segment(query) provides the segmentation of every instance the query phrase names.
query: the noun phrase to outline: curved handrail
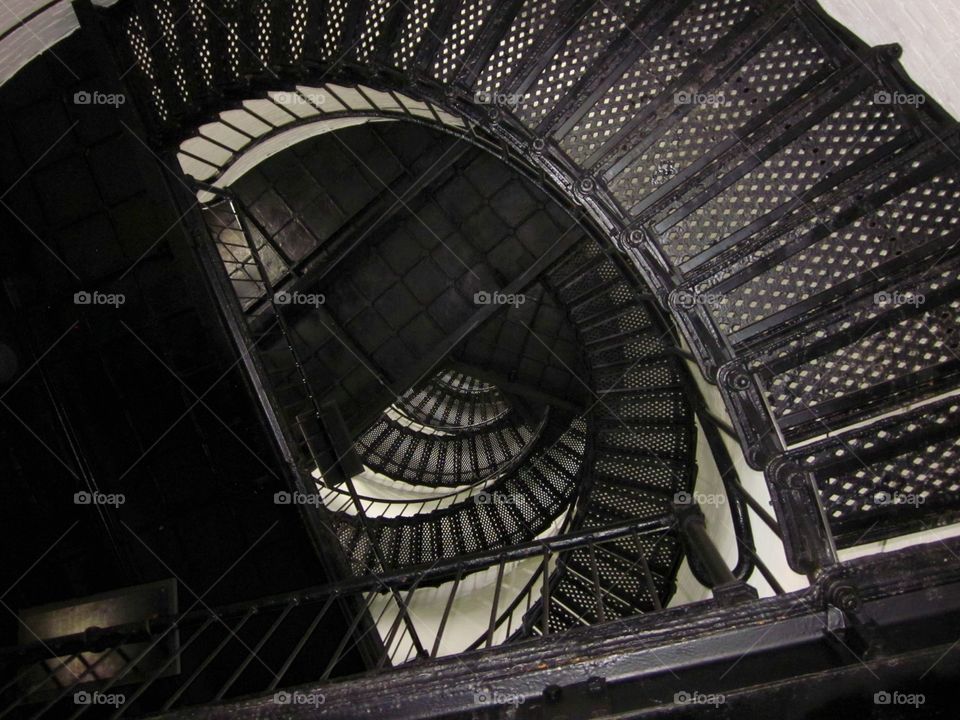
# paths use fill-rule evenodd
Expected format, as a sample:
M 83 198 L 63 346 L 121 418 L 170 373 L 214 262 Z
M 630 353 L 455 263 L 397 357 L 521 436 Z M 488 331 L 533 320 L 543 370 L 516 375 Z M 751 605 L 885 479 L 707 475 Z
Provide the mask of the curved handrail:
M 441 108 L 453 118 L 463 118 L 464 134 L 481 137 L 509 157 L 518 155 L 546 185 L 580 204 L 602 235 L 613 241 L 641 270 L 648 284 L 670 311 L 706 376 L 717 382 L 749 464 L 756 470 L 768 470 L 784 459 L 790 445 L 781 421 L 766 400 L 768 390 L 747 362 L 751 345 L 732 342 L 716 314 L 697 300 L 696 290 L 710 287 L 711 279 L 676 266 L 655 226 L 624 209 L 607 185 L 629 156 L 614 156 L 614 149 L 631 147 L 628 141 L 620 144 L 611 137 L 603 142 L 611 148 L 602 159 L 615 163 L 584 168 L 560 145 L 561 131 L 541 135 L 539 128 L 529 127 L 506 107 L 480 107 L 465 85 L 428 80 L 381 61 L 356 61 L 337 75 L 365 78 L 356 88 L 360 96 L 378 92 L 395 104 L 398 90 L 427 108 L 426 113 L 434 123 L 433 108 Z M 923 94 L 899 67 L 896 47 L 870 49 L 835 22 L 816 3 L 795 3 L 792 17 L 822 52 L 836 74 L 824 77 L 858 76 L 856 82 L 845 83 L 843 102 L 857 98 L 862 87 Z M 811 128 L 817 119 L 824 120 L 843 105 L 834 98 L 835 83 L 830 81 L 786 90 L 761 116 L 736 127 L 757 133 L 777 153 L 806 131 L 793 127 L 793 113 L 817 111 L 802 118 Z M 827 552 L 810 562 L 800 558 L 803 543 L 825 544 L 816 527 L 825 523 L 816 493 L 780 492 L 770 470 L 767 476 L 772 489 L 803 518 L 784 525 L 788 542 L 796 570 L 814 572 L 822 564 L 836 560 Z M 759 40 L 745 54 L 729 53 L 723 58 L 724 72 L 677 75 L 665 84 L 662 102 L 630 117 L 633 125 L 658 122 L 666 109 L 678 118 L 688 116 L 689 109 L 669 108 L 669 93 L 686 81 L 706 88 L 719 87 L 740 65 L 759 51 Z M 931 101 L 924 108 L 892 107 L 896 122 L 918 135 L 934 127 L 933 131 L 953 128 L 956 124 Z M 555 115 L 568 117 L 589 110 L 583 101 L 592 94 L 581 87 L 568 98 L 569 106 L 555 109 Z M 762 2 L 748 23 L 736 27 L 739 34 L 747 24 L 756 35 L 768 28 L 775 19 Z M 708 167 L 716 158 L 707 158 L 707 165 L 678 174 L 675 187 L 661 192 L 657 201 L 673 198 L 670 193 L 703 170 L 720 175 L 721 166 Z M 916 381 L 915 390 L 927 401 L 932 390 L 955 384 L 952 377 L 941 377 L 939 386 L 925 375 Z M 274 78 L 250 77 L 249 89 L 254 96 L 270 83 L 274 91 L 281 83 Z M 848 218 L 867 214 L 873 198 L 835 218 L 842 227 Z M 885 405 L 882 395 L 871 410 L 900 409 L 909 398 L 893 397 Z M 204 98 L 194 106 L 185 102 L 194 126 L 198 117 L 214 103 Z M 737 136 L 719 150 L 720 155 L 737 153 L 745 138 Z M 751 259 L 746 247 L 725 258 L 723 263 Z M 859 407 L 840 407 L 841 421 L 853 420 Z M 278 74 L 295 81 L 302 68 L 278 68 Z M 187 127 L 171 114 L 166 129 Z M 636 127 L 624 127 L 621 140 L 629 140 Z M 768 225 L 784 215 L 766 214 L 762 221 Z M 878 157 L 897 151 L 887 142 Z M 872 411 L 868 419 L 874 422 L 882 413 Z M 839 172 L 824 178 L 839 183 Z M 914 379 L 907 374 L 901 378 L 907 383 Z M 850 397 L 847 404 L 854 404 L 858 398 Z M 788 204 L 777 205 L 778 212 Z

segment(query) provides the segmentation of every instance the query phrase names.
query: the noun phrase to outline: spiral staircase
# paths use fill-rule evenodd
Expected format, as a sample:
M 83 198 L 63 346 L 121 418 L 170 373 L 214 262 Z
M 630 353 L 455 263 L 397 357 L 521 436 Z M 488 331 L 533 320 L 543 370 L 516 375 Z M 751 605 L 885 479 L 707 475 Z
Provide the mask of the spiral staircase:
M 129 117 L 166 172 L 183 218 L 270 426 L 290 465 L 290 491 L 308 499 L 300 513 L 340 579 L 336 584 L 258 603 L 256 628 L 245 605 L 161 620 L 152 629 L 113 628 L 107 647 L 195 625 L 199 636 L 216 620 L 257 653 L 278 633 L 292 638 L 280 674 L 256 687 L 246 661 L 231 675 L 218 647 L 171 696 L 159 671 L 117 713 L 144 714 L 242 699 L 229 713 L 278 717 L 281 711 L 335 717 L 483 712 L 490 716 L 557 717 L 633 706 L 606 686 L 635 672 L 669 688 L 654 662 L 624 638 L 644 636 L 655 648 L 689 628 L 694 645 L 709 627 L 734 634 L 752 622 L 786 623 L 811 607 L 827 607 L 827 623 L 802 640 L 850 647 L 864 668 L 883 652 L 870 630 L 885 617 L 861 609 L 889 595 L 880 559 L 851 570 L 843 551 L 873 553 L 877 543 L 949 525 L 957 519 L 957 377 L 959 141 L 955 121 L 915 87 L 899 65 L 896 46 L 866 47 L 813 3 L 772 0 L 408 0 L 296 0 L 289 2 L 122 0 L 107 8 L 78 4 L 79 21 L 130 100 Z M 480 247 L 476 283 L 456 267 L 447 285 L 459 295 L 415 298 L 438 332 L 373 331 L 346 313 L 347 284 L 359 287 L 375 265 L 391 270 L 391 232 L 415 237 L 435 200 L 465 254 Z M 285 169 L 326 142 L 346 159 L 316 182 L 330 202 L 315 223 L 280 189 Z M 775 533 L 790 571 L 810 579 L 811 594 L 792 604 L 753 539 L 750 516 Z M 913 566 L 889 571 L 897 592 L 924 592 L 956 575 L 955 562 L 931 549 Z M 336 654 L 311 676 L 311 639 L 332 603 L 345 603 L 353 619 Z M 639 663 L 598 680 L 604 663 L 563 674 L 590 642 Z M 462 192 L 466 178 L 478 204 L 507 227 L 502 237 L 484 238 L 494 221 L 444 207 L 444 192 Z M 294 681 L 328 698 L 320 705 L 279 707 L 264 695 Z M 362 645 L 373 676 L 330 682 L 347 647 Z M 728 505 L 706 522 L 692 497 L 714 474 Z M 702 616 L 678 597 L 678 579 L 687 571 L 712 598 Z M 364 302 L 387 318 L 402 305 L 385 283 Z M 384 187 L 347 192 L 376 158 L 390 156 L 374 169 Z M 64 637 L 53 643 L 56 658 L 80 651 L 90 638 Z M 776 595 L 761 602 L 748 583 L 755 569 Z M 766 479 L 762 500 L 740 480 L 751 472 Z M 736 568 L 715 547 L 722 534 L 732 539 Z M 406 681 L 424 689 L 420 700 L 396 700 Z M 479 700 L 476 687 L 510 688 L 503 697 Z M 327 298 L 324 306 L 290 304 L 296 294 Z M 536 210 L 549 219 L 530 231 L 526 219 Z M 387 700 L 363 697 L 382 680 Z M 530 680 L 511 678 L 511 664 L 529 670 Z M 764 637 L 749 637 L 740 646 L 748 655 Z M 310 230 L 293 235 L 281 215 Z M 203 695 L 205 672 L 220 692 Z M 270 192 L 249 180 L 258 168 Z M 560 691 L 551 670 L 576 689 Z M 500 294 L 512 305 L 476 301 Z M 449 693 L 431 667 L 457 687 Z M 723 652 L 697 649 L 711 662 Z

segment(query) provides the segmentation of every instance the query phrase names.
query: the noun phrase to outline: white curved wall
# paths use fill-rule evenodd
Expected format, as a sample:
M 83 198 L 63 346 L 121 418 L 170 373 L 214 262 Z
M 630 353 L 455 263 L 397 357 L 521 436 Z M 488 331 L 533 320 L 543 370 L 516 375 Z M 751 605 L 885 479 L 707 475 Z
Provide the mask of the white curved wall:
M 0 34 L 6 35 L 0 43 L 0 83 L 5 82 L 35 57 L 54 45 L 79 27 L 77 18 L 69 2 L 65 0 L 32 17 L 33 13 L 40 10 L 47 4 L 47 0 L 4 0 L 0 5 Z
M 821 5 L 829 14 L 871 45 L 898 43 L 903 47 L 902 64 L 918 85 L 956 118 L 960 117 L 960 3 L 956 0 L 821 0 Z

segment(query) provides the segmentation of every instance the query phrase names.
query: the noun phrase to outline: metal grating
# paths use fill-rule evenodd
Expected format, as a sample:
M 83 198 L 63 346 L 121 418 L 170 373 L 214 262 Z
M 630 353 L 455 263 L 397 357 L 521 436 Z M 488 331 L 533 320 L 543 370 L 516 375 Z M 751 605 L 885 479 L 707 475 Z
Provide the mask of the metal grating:
M 408 13 L 394 50 L 393 61 L 398 68 L 406 70 L 411 66 L 417 48 L 425 33 L 428 32 L 430 20 L 438 4 L 438 0 L 407 0 Z
M 364 19 L 357 50 L 357 58 L 362 61 L 368 61 L 372 59 L 378 47 L 385 23 L 390 13 L 397 4 L 397 0 L 372 0 L 368 6 L 366 15 Z
M 338 55 L 345 52 L 348 48 L 342 48 L 343 34 L 346 22 L 348 8 L 351 0 L 331 0 L 326 3 L 324 31 L 321 46 L 321 53 L 324 59 L 332 61 L 337 59 Z
M 622 78 L 607 91 L 578 124 L 560 140 L 560 145 L 575 162 L 581 163 L 601 147 L 619 128 L 653 98 L 661 93 L 701 54 L 710 48 L 750 11 L 751 5 L 744 0 L 723 0 L 693 5 L 677 17 L 663 35 L 650 48 L 644 48 L 644 53 Z
M 524 60 L 540 34 L 547 28 L 558 11 L 558 4 L 553 0 L 527 0 L 521 8 L 513 24 L 498 46 L 475 86 L 476 91 L 489 94 L 497 92 L 505 81 L 520 63 Z
M 559 102 L 566 92 L 584 74 L 623 27 L 622 15 L 644 3 L 619 0 L 615 2 L 603 2 L 593 9 L 584 22 L 571 37 L 560 52 L 525 95 L 522 105 L 517 111 L 526 124 L 533 127 Z
M 836 231 L 822 241 L 802 250 L 788 260 L 757 276 L 723 297 L 716 307 L 716 315 L 725 331 L 733 332 L 825 291 L 839 283 L 861 275 L 869 277 L 874 268 L 932 240 L 945 237 L 959 228 L 960 186 L 956 172 L 939 175 L 907 191 L 846 228 Z M 885 180 L 891 182 L 899 178 L 900 173 L 893 173 Z M 894 292 L 902 292 L 907 288 L 889 288 Z
M 768 397 L 777 418 L 786 418 L 793 412 L 816 409 L 820 404 L 954 360 L 956 356 L 950 344 L 955 344 L 960 322 L 960 301 L 954 301 L 942 310 L 932 310 L 869 335 L 835 352 L 778 375 L 769 382 Z M 824 432 L 832 428 L 825 423 Z
M 476 37 L 486 18 L 494 7 L 494 3 L 489 0 L 467 0 L 461 6 L 458 14 L 454 20 L 449 33 L 445 38 L 440 51 L 432 69 L 432 74 L 438 79 L 444 82 L 450 81 L 461 65 L 472 42 Z
M 682 220 L 682 229 L 664 235 L 664 248 L 676 262 L 685 261 L 772 210 L 796 198 L 826 177 L 838 172 L 854 161 L 894 138 L 902 129 L 901 122 L 891 107 L 876 104 L 873 100 L 876 90 L 871 88 L 818 124 L 802 137 L 787 146 Z
M 625 208 L 632 208 L 642 199 L 712 150 L 717 143 L 737 135 L 737 130 L 795 88 L 824 65 L 823 51 L 795 24 L 769 39 L 761 49 L 732 74 L 730 79 L 713 90 L 701 93 L 703 100 L 692 104 L 692 109 L 673 125 L 645 152 L 611 180 L 609 189 Z

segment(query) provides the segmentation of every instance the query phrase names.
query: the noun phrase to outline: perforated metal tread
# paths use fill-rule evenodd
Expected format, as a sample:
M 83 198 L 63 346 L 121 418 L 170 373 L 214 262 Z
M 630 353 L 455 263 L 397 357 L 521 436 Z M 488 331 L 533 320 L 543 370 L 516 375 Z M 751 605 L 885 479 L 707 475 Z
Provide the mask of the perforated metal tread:
M 345 548 L 354 573 L 359 575 L 386 567 L 402 567 L 520 543 L 531 539 L 548 527 L 567 507 L 575 495 L 581 480 L 586 439 L 586 424 L 578 419 L 572 423 L 552 446 L 534 450 L 525 463 L 484 489 L 449 507 L 404 518 L 361 519 L 341 513 L 334 518 L 338 536 Z M 369 540 L 372 535 L 376 540 L 376 551 Z
M 444 382 L 437 378 L 431 378 L 425 386 L 409 391 L 398 399 L 396 406 L 401 413 L 414 422 L 442 431 L 461 431 L 485 427 L 502 421 L 510 412 L 511 406 L 507 398 L 496 388 L 471 378 L 455 384 Z
M 695 476 L 695 431 L 690 408 L 681 386 L 676 357 L 665 354 L 667 337 L 641 295 L 620 268 L 595 245 L 587 243 L 576 249 L 550 273 L 549 283 L 566 303 L 584 350 L 594 400 L 591 425 L 594 440 L 589 492 L 583 505 L 583 526 L 598 527 L 637 518 L 651 519 L 670 515 L 673 496 L 692 487 Z M 656 609 L 639 567 L 641 560 L 653 566 L 653 559 L 637 554 L 648 546 L 626 546 L 618 557 L 596 558 L 597 575 L 608 592 L 603 592 L 604 620 Z M 563 610 L 550 618 L 551 630 L 600 621 L 599 603 L 593 583 L 593 566 L 572 560 L 567 564 L 562 563 L 552 578 L 551 596 Z M 673 568 L 679 561 L 679 544 L 663 535 L 655 552 L 671 549 L 656 560 L 660 568 Z M 527 626 L 536 630 L 541 607 L 536 607 L 527 615 Z M 658 586 L 659 600 L 666 600 L 673 589 L 668 582 Z
M 357 440 L 356 447 L 365 465 L 393 479 L 411 484 L 435 487 L 473 485 L 507 470 L 522 455 L 529 444 L 536 441 L 536 430 L 514 414 L 495 424 L 474 427 L 468 432 L 461 431 L 456 433 L 435 432 L 433 428 L 422 430 L 399 419 L 385 416 Z
M 876 424 L 815 443 L 790 455 L 800 467 L 813 473 L 827 515 L 839 546 L 847 547 L 910 532 L 932 528 L 956 519 L 953 503 L 960 488 L 960 470 L 956 459 L 960 448 L 960 403 L 954 397 Z
M 262 72 L 240 48 L 261 47 L 271 66 L 331 58 L 353 38 L 362 38 L 360 60 L 378 57 L 414 82 L 424 73 L 450 90 L 516 93 L 497 109 L 545 144 L 544 153 L 588 179 L 611 204 L 610 225 L 639 231 L 653 249 L 651 281 L 662 296 L 681 289 L 692 301 L 673 310 L 698 343 L 697 354 L 713 371 L 729 361 L 743 362 L 759 388 L 755 398 L 736 399 L 764 418 L 764 424 L 740 427 L 746 446 L 782 436 L 789 446 L 829 431 L 840 435 L 853 426 L 956 389 L 960 374 L 957 356 L 960 275 L 956 256 L 958 187 L 955 126 L 928 100 L 922 105 L 896 99 L 919 91 L 905 80 L 889 50 L 870 51 L 834 29 L 806 3 L 750 2 L 746 0 L 683 3 L 611 2 L 591 5 L 560 19 L 536 0 L 521 2 L 512 18 L 492 20 L 492 2 L 412 2 L 389 36 L 381 4 L 368 3 L 358 22 L 351 2 L 341 0 L 322 11 L 311 1 L 308 15 L 324 19 L 311 28 L 295 13 L 288 43 L 273 41 L 263 21 L 215 35 L 199 5 L 191 13 L 194 29 L 181 37 L 163 32 L 168 11 L 129 12 L 124 27 L 141 99 L 159 128 L 170 130 L 216 101 L 214 88 Z M 670 363 L 631 372 L 625 383 L 605 364 L 655 351 L 635 345 L 617 352 L 619 336 L 645 330 L 635 288 L 617 278 L 595 250 L 558 266 L 553 281 L 585 348 L 596 342 L 615 356 L 593 355 L 591 387 L 603 390 L 597 412 L 626 419 L 684 417 Z M 857 505 L 857 483 L 834 481 L 832 502 Z M 464 88 L 462 68 L 482 54 L 478 44 L 489 45 L 489 58 Z M 922 461 L 935 464 L 951 457 L 952 448 L 936 445 Z M 172 2 L 173 16 L 195 6 Z M 724 340 L 705 336 L 702 321 Z M 499 43 L 482 29 L 499 27 Z M 169 76 L 157 74 L 161 65 L 175 68 Z M 896 529 L 891 515 L 878 524 Z

